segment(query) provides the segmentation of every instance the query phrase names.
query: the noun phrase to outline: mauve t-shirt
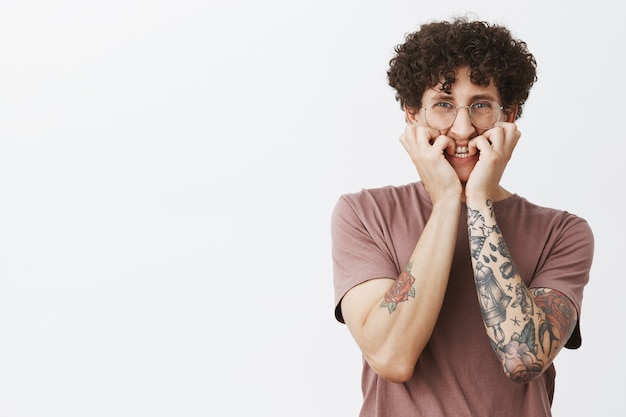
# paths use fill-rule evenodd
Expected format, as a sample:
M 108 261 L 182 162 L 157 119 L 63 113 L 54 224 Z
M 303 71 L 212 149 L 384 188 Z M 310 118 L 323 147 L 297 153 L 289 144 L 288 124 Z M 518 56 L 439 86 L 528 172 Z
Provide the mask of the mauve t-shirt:
M 465 205 L 459 217 L 458 236 L 447 290 L 441 311 L 430 340 L 419 358 L 412 378 L 406 383 L 392 383 L 380 377 L 363 361 L 362 385 L 363 401 L 360 417 L 389 416 L 460 417 L 464 416 L 531 417 L 551 416 L 551 405 L 554 392 L 555 370 L 553 364 L 538 378 L 526 384 L 512 382 L 506 377 L 486 335 L 477 299 L 468 242 Z M 340 300 L 353 287 L 368 280 L 385 277 L 396 278 L 405 267 L 432 210 L 432 203 L 421 182 L 399 186 L 389 186 L 341 196 L 332 214 L 332 250 L 337 321 L 343 322 Z M 544 287 L 554 289 L 569 297 L 580 314 L 584 286 L 588 283 L 594 248 L 593 234 L 586 220 L 565 211 L 538 206 L 517 195 L 494 203 L 496 218 L 518 272 L 528 287 Z M 572 348 L 580 347 L 580 332 L 578 326 L 566 346 Z

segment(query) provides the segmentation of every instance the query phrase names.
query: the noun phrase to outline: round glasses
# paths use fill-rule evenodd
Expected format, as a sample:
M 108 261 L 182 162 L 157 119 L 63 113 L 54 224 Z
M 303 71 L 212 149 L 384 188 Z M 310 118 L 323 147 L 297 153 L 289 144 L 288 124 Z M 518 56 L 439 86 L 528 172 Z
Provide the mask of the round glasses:
M 501 113 L 503 109 L 497 102 L 488 100 L 481 100 L 465 106 L 455 106 L 451 103 L 446 101 L 440 101 L 431 103 L 424 107 L 425 113 L 425 118 L 428 125 L 437 130 L 446 130 L 452 126 L 457 116 L 457 109 L 464 108 L 468 109 L 470 121 L 476 128 L 483 129 L 490 129 L 499 121 Z

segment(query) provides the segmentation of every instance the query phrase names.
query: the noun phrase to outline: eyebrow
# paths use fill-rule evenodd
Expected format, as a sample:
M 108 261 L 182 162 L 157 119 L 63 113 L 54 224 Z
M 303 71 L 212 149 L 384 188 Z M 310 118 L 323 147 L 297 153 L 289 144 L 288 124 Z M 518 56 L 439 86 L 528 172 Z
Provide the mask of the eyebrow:
M 470 98 L 470 103 L 473 103 L 478 100 L 488 100 L 497 101 L 496 98 L 491 95 L 485 94 L 477 94 L 479 95 L 475 95 Z M 436 95 L 431 98 L 431 100 L 439 100 L 454 101 L 453 95 L 444 93 L 437 93 Z

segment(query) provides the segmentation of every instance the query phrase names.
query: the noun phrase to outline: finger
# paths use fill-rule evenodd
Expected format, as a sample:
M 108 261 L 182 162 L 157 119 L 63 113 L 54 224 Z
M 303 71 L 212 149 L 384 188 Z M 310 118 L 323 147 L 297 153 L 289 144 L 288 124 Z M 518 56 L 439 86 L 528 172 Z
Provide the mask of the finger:
M 405 149 L 413 158 L 419 153 L 421 149 L 428 145 L 428 139 L 425 139 L 423 134 L 419 125 L 413 123 L 406 126 L 404 132 L 400 137 L 400 140 Z
M 415 125 L 413 124 L 407 124 L 405 127 L 403 134 L 400 136 L 400 140 L 402 144 L 406 147 L 409 146 L 413 147 L 412 146 L 415 142 L 416 138 Z
M 455 141 L 447 136 L 442 134 L 438 134 L 435 138 L 432 143 L 432 147 L 439 150 L 444 154 L 446 150 L 450 154 L 454 154 L 456 145 Z
M 422 148 L 426 148 L 432 145 L 436 139 L 439 135 L 438 131 L 426 125 L 420 124 L 416 124 L 412 126 L 416 145 Z
M 494 128 L 500 131 L 496 133 L 502 136 L 497 136 L 507 148 L 513 149 L 516 145 L 518 141 L 521 136 L 521 133 L 515 123 L 503 122 L 498 122 Z
M 476 149 L 482 153 L 492 150 L 492 144 L 489 140 L 485 134 L 474 137 L 468 143 L 468 149 L 470 150 L 470 154 L 472 154 L 472 151 Z
M 505 135 L 502 127 L 497 125 L 492 128 L 484 132 L 482 136 L 487 140 L 494 149 L 500 149 Z

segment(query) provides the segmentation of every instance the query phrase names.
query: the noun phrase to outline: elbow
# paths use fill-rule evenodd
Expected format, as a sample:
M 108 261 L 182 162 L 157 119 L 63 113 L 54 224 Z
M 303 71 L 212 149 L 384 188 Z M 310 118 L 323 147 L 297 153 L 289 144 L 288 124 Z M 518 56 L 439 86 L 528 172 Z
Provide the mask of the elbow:
M 508 368 L 504 363 L 503 370 L 504 374 L 513 382 L 521 384 L 525 384 L 531 382 L 536 379 L 540 377 L 547 368 L 536 363 L 524 366 L 523 364 L 512 368 Z
M 414 368 L 395 366 L 387 366 L 385 367 L 372 367 L 377 374 L 381 377 L 390 382 L 399 384 L 404 383 L 410 380 L 414 372 Z
M 542 373 L 542 372 L 538 373 L 535 373 L 523 375 L 515 375 L 507 373 L 506 374 L 507 377 L 513 382 L 520 384 L 524 384 L 529 383 L 538 378 Z
M 414 373 L 416 361 L 409 358 L 399 358 L 378 358 L 378 360 L 371 358 L 367 359 L 369 365 L 379 376 L 393 383 L 404 383 L 411 379 Z
M 524 343 L 520 344 L 516 341 L 512 341 L 509 345 L 502 347 L 494 347 L 494 351 L 504 374 L 510 381 L 521 384 L 525 384 L 533 381 L 542 376 L 544 372 L 551 367 L 553 359 L 545 355 L 538 355 Z
M 409 381 L 413 375 L 414 369 L 415 368 L 409 369 L 401 370 L 395 370 L 388 372 L 385 374 L 379 374 L 383 378 L 393 383 L 401 384 Z

